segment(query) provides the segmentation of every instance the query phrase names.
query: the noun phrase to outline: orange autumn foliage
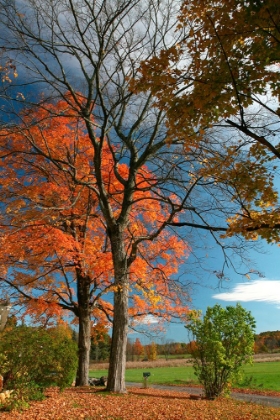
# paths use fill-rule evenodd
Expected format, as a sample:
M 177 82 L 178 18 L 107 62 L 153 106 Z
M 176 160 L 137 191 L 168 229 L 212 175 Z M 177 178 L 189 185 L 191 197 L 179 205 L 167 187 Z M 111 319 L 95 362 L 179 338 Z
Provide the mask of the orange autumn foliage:
M 92 146 L 83 124 L 64 101 L 22 115 L 22 125 L 15 130 L 4 130 L 0 133 L 2 140 L 0 152 L 2 163 L 0 172 L 1 202 L 0 264 L 2 273 L 1 287 L 4 294 L 12 294 L 14 301 L 25 306 L 25 314 L 48 322 L 51 318 L 61 318 L 63 309 L 77 316 L 78 300 L 78 281 L 89 285 L 88 303 L 91 309 L 93 319 L 104 325 L 113 317 L 112 294 L 115 288 L 112 257 L 105 223 L 100 207 L 94 167 L 94 155 Z M 182 316 L 186 311 L 185 304 L 188 296 L 175 286 L 173 278 L 189 251 L 185 242 L 166 230 L 153 240 L 141 241 L 150 231 L 159 227 L 166 218 L 167 210 L 148 187 L 156 180 L 147 167 L 143 167 L 136 176 L 136 189 L 125 234 L 126 251 L 128 255 L 134 252 L 134 246 L 137 241 L 138 246 L 136 258 L 129 268 L 131 305 L 130 315 L 138 319 L 148 313 L 168 319 L 173 315 Z M 110 148 L 105 143 L 102 150 L 102 167 L 103 189 L 109 200 L 112 211 L 117 216 L 121 210 L 124 187 L 118 178 L 127 179 L 129 169 L 125 162 L 118 165 L 118 175 L 114 172 L 113 158 Z

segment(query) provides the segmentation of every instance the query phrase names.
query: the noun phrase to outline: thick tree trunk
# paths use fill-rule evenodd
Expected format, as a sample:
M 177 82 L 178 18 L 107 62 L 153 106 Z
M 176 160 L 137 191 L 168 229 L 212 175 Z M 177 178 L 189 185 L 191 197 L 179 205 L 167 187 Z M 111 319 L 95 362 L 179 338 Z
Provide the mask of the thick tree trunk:
M 79 330 L 78 349 L 79 353 L 78 368 L 76 382 L 76 386 L 81 386 L 88 385 L 89 367 L 90 354 L 91 342 L 91 319 L 90 296 L 90 277 L 83 275 L 82 269 L 79 265 L 76 270 L 77 276 L 77 290 L 78 306 L 76 314 L 79 319 Z
M 111 347 L 110 358 L 109 371 L 107 387 L 108 390 L 113 392 L 124 393 L 126 392 L 125 379 L 126 351 L 127 340 L 128 324 L 128 285 L 122 285 L 119 291 L 115 292 L 114 303 L 114 312 L 113 331 Z
M 114 266 L 116 289 L 114 293 L 114 308 L 113 331 L 111 346 L 109 370 L 108 376 L 107 389 L 113 392 L 126 393 L 125 378 L 126 353 L 128 326 L 128 281 L 127 262 L 124 247 L 124 242 L 121 232 L 118 232 L 115 237 L 111 237 L 112 251 Z
M 81 311 L 79 318 L 79 336 L 78 345 L 79 353 L 78 368 L 76 382 L 76 386 L 81 386 L 88 385 L 89 367 L 90 354 L 91 338 L 91 319 L 90 314 L 87 310 L 86 312 Z

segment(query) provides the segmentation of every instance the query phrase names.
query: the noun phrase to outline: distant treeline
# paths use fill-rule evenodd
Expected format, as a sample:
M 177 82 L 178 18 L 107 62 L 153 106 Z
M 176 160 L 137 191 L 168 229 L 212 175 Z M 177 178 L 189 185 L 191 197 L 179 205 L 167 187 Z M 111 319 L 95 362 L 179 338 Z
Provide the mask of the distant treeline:
M 278 331 L 268 331 L 257 334 L 255 336 L 254 350 L 255 354 L 260 353 L 265 353 L 280 352 L 280 331 L 276 330 Z M 187 344 L 188 353 L 192 347 L 195 347 L 195 342 L 191 342 Z
M 255 335 L 255 345 L 254 349 L 255 353 L 272 352 L 276 352 L 280 351 L 280 331 L 276 330 L 278 331 L 268 331 Z
M 161 356 L 167 359 L 171 356 L 178 356 L 178 358 L 191 353 L 191 349 L 195 347 L 195 342 L 193 341 L 188 343 L 180 342 L 175 342 L 171 340 L 162 341 L 162 343 L 151 342 L 150 344 L 143 344 L 138 337 L 134 340 L 128 339 L 127 352 L 127 361 L 154 360 Z M 255 340 L 254 349 L 255 353 L 280 352 L 280 331 L 267 331 L 255 335 Z M 111 337 L 106 333 L 92 340 L 91 351 L 91 360 L 96 362 L 101 361 L 108 361 L 110 352 Z
M 152 360 L 156 360 L 159 356 L 167 358 L 171 356 L 176 356 L 180 357 L 189 353 L 189 344 L 185 343 L 175 342 L 171 340 L 166 340 L 165 342 L 161 343 L 152 342 L 148 344 L 143 344 L 139 338 L 137 338 L 134 340 L 128 339 L 127 348 L 127 361 Z M 96 362 L 103 361 L 108 361 L 110 352 L 111 339 L 110 334 L 104 333 L 98 336 L 98 338 L 94 337 L 91 343 L 91 360 Z

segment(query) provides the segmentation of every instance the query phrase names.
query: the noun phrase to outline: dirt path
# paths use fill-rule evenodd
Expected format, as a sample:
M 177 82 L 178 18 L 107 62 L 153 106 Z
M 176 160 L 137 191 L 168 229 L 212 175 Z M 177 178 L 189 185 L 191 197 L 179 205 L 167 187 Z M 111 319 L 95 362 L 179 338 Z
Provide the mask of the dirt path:
M 233 398 L 237 400 L 241 400 L 253 403 L 255 403 L 272 407 L 280 407 L 280 397 L 278 396 L 261 395 L 257 394 L 251 394 L 239 392 L 233 392 L 229 395 Z M 197 396 L 202 395 L 202 389 L 198 387 L 193 387 L 173 386 L 161 385 L 153 384 L 148 386 L 151 388 L 174 391 L 179 392 L 185 392 L 192 395 Z M 129 387 L 138 387 L 143 388 L 143 383 L 136 383 L 128 382 L 125 384 Z

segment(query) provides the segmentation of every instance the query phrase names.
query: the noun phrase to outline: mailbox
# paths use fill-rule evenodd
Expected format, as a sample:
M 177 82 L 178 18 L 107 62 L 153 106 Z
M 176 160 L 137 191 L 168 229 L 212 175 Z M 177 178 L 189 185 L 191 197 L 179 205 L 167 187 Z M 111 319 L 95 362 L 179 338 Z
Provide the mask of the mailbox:
M 152 376 L 151 375 L 151 373 L 149 372 L 143 372 L 143 376 L 144 388 L 148 388 L 148 377 Z

